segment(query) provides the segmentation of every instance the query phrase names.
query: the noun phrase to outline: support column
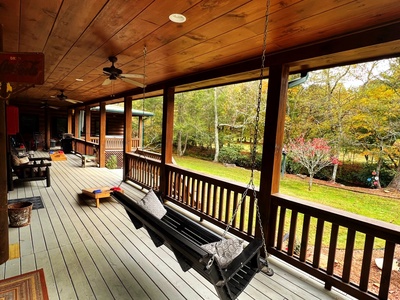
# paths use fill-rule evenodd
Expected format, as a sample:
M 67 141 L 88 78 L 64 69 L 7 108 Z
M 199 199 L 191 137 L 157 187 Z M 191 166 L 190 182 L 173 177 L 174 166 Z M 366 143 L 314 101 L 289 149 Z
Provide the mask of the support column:
M 51 137 L 50 130 L 50 120 L 49 109 L 47 105 L 46 105 L 45 109 L 45 113 L 44 117 L 45 123 L 44 125 L 45 129 L 44 149 L 46 151 L 50 149 L 50 141 Z
M 90 106 L 86 106 L 85 109 L 85 140 L 86 142 L 91 140 L 91 113 Z M 92 146 L 88 146 L 86 143 L 85 150 L 85 154 L 89 154 L 88 153 L 92 154 L 92 153 L 91 149 L 88 149 Z
M 123 164 L 124 168 L 123 173 L 123 180 L 125 181 L 128 175 L 129 171 L 130 168 L 126 159 L 126 153 L 128 153 L 132 152 L 132 101 L 131 97 L 125 97 L 124 100 L 124 133 L 123 154 Z
M 161 158 L 160 191 L 163 196 L 166 194 L 167 190 L 168 182 L 167 183 L 168 178 L 165 166 L 167 164 L 172 163 L 173 145 L 173 132 L 174 110 L 174 105 L 175 87 L 164 88 L 163 99 L 163 117 L 162 126 L 163 130 L 162 135 Z
M 282 65 L 269 67 L 269 75 L 267 103 L 265 122 L 264 138 L 262 160 L 262 165 L 260 183 L 259 205 L 263 228 L 267 243 L 267 247 L 273 245 L 275 231 L 277 207 L 272 205 L 271 200 L 271 195 L 279 191 L 281 160 L 283 146 L 284 128 L 286 110 L 287 94 L 289 70 L 288 66 Z
M 7 192 L 8 188 L 7 181 L 7 147 L 8 143 L 7 139 L 6 116 L 6 102 L 4 99 L 0 99 L 0 264 L 2 264 L 9 259 L 9 239 L 8 216 L 8 205 Z M 3 27 L 0 23 L 0 51 L 3 51 Z M 2 82 L 1 88 L 5 90 L 6 86 L 6 82 Z
M 79 126 L 80 111 L 79 109 L 75 109 L 74 112 L 74 136 L 75 138 L 79 138 L 80 137 Z
M 6 119 L 6 103 L 4 99 L 0 99 L 0 264 L 6 262 L 9 258 L 9 239 L 8 216 L 7 183 L 7 142 Z M 3 85 L 6 83 L 2 83 L 2 87 Z
M 74 133 L 72 132 L 73 122 L 73 110 L 71 109 L 68 110 L 67 123 L 67 133 Z
M 106 159 L 106 154 L 105 150 L 106 146 L 106 107 L 105 109 L 106 104 L 102 101 L 100 104 L 100 126 L 99 147 L 99 153 L 98 151 L 99 157 L 99 167 L 105 167 Z

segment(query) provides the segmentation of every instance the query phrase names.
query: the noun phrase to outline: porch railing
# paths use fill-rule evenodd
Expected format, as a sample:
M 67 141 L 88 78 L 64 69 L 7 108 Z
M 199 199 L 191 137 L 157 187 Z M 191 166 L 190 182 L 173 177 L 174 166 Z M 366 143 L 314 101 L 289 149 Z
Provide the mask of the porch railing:
M 83 140 L 85 139 L 73 138 L 72 145 L 72 150 L 76 153 L 88 155 L 94 155 L 94 150 L 98 145 L 98 144 L 91 142 Z
M 272 197 L 272 207 L 270 223 L 270 235 L 268 241 L 269 253 L 324 281 L 328 290 L 333 286 L 359 299 L 387 299 L 389 292 L 392 266 L 396 244 L 400 244 L 400 226 L 394 225 L 318 204 L 275 193 Z M 370 283 L 370 268 L 376 268 L 373 258 L 375 252 L 379 252 L 383 259 L 383 265 L 380 282 Z M 283 239 L 287 235 L 287 244 Z
M 160 189 L 160 171 L 161 161 L 150 157 L 146 157 L 139 154 L 131 153 L 125 153 L 125 175 L 127 179 L 143 187 L 157 191 Z
M 391 273 L 395 250 L 400 243 L 400 226 L 393 225 L 314 203 L 275 193 L 271 198 L 271 212 L 268 224 L 267 247 L 269 253 L 325 282 L 325 288 L 330 289 L 335 287 L 359 299 L 387 299 L 389 294 Z M 196 215 L 224 229 L 245 189 L 244 185 L 229 182 L 219 178 L 200 174 L 169 164 L 165 168 L 167 185 L 165 199 L 177 204 Z M 125 154 L 130 167 L 128 179 L 148 188 L 159 189 L 161 165 L 160 161 L 135 154 Z M 256 210 L 252 193 L 248 194 L 229 232 L 248 240 L 253 238 L 256 228 Z M 373 258 L 378 248 L 383 259 L 383 264 L 380 281 L 376 286 L 370 283 L 370 269 L 375 268 Z
M 106 136 L 106 150 L 122 150 L 123 148 L 123 137 L 121 136 Z M 132 138 L 131 141 L 131 145 L 133 149 L 137 148 L 140 146 L 140 142 L 139 138 Z M 92 143 L 99 144 L 99 137 L 90 137 L 90 140 Z

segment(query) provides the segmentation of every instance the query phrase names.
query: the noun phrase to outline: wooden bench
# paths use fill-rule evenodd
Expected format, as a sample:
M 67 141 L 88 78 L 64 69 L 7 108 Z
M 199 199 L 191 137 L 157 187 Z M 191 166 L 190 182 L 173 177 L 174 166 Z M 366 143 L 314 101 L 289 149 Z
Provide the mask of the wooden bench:
M 50 157 L 34 158 L 29 158 L 28 163 L 17 165 L 13 162 L 12 155 L 8 153 L 8 161 L 7 159 L 8 170 L 7 174 L 8 178 L 8 188 L 11 192 L 14 188 L 14 182 L 36 181 L 41 180 L 46 180 L 46 186 L 49 187 L 51 186 L 50 171 L 51 161 Z M 15 175 L 18 178 L 14 179 Z
M 223 240 L 223 238 L 210 230 L 204 227 L 166 205 L 163 205 L 167 211 L 165 216 L 159 219 L 141 207 L 133 200 L 121 193 L 112 191 L 111 196 L 123 205 L 136 229 L 138 229 L 144 226 L 148 232 L 156 247 L 166 245 L 174 254 L 183 271 L 185 272 L 192 268 L 208 281 L 213 284 L 220 299 L 227 300 L 236 299 L 249 283 L 256 273 L 260 271 L 262 267 L 260 260 L 260 250 L 262 246 L 262 241 L 258 239 L 252 240 L 248 246 L 225 268 L 221 268 L 211 254 L 202 248 L 201 245 Z
M 91 166 L 96 166 L 98 165 L 97 160 L 97 155 L 81 155 L 82 159 L 82 163 L 81 166 L 85 168 Z

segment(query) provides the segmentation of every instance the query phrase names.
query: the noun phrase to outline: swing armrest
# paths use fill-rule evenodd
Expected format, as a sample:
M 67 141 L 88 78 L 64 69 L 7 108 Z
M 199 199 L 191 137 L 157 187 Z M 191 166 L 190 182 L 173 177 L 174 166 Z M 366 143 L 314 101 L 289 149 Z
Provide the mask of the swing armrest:
M 251 263 L 250 268 L 257 270 L 257 273 L 261 269 L 260 254 L 260 250 L 262 247 L 262 241 L 258 239 L 253 239 L 243 250 L 228 266 L 228 267 L 222 270 L 222 275 L 226 281 L 230 279 L 251 260 L 256 260 Z

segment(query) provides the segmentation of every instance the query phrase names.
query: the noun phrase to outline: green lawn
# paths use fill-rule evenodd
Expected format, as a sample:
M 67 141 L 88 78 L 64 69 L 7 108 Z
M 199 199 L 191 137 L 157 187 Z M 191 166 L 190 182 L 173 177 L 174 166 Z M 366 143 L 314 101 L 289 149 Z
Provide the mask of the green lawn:
M 400 204 L 399 200 L 354 192 L 338 188 L 330 187 L 322 185 L 313 184 L 312 191 L 308 191 L 308 181 L 299 179 L 285 177 L 281 180 L 280 189 L 281 193 L 314 202 L 333 207 L 364 216 L 395 224 L 400 225 Z M 175 157 L 176 162 L 183 167 L 203 173 L 217 176 L 248 184 L 250 177 L 250 171 L 242 168 L 234 167 L 226 167 L 221 164 L 189 157 Z M 346 236 L 346 232 L 340 233 L 339 247 L 344 244 Z M 362 247 L 364 237 L 357 237 L 356 248 Z M 255 183 L 258 187 L 260 172 L 255 171 Z M 378 241 L 375 247 L 379 247 L 383 244 Z M 298 228 L 301 228 L 301 224 L 298 224 Z

